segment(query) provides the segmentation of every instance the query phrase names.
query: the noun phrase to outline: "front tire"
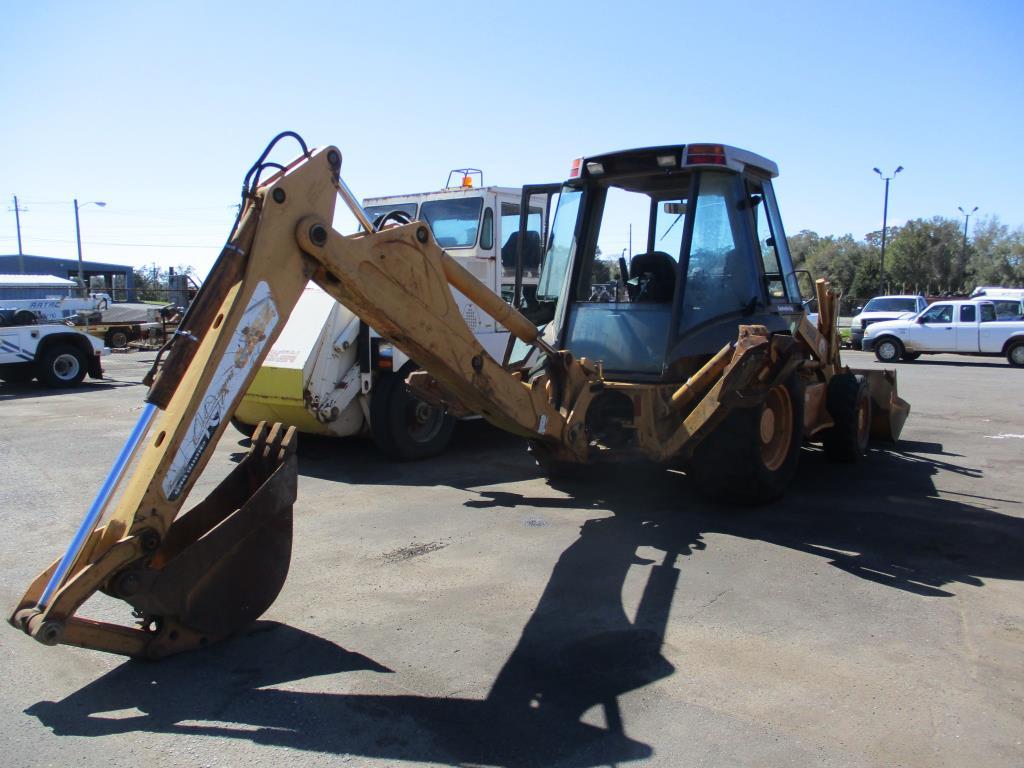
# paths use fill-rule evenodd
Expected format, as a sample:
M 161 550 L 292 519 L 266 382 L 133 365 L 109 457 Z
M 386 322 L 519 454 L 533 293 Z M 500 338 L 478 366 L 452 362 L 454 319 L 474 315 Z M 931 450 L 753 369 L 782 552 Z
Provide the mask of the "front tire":
M 787 381 L 772 388 L 761 406 L 734 409 L 697 447 L 687 466 L 687 473 L 700 493 L 711 500 L 751 506 L 768 503 L 782 496 L 792 480 L 798 465 L 803 432 L 803 389 L 798 376 L 794 372 Z
M 87 371 L 87 362 L 81 351 L 75 347 L 68 344 L 54 344 L 46 349 L 39 360 L 37 374 L 39 379 L 48 386 L 58 388 L 65 388 L 79 385 L 83 380 Z
M 405 383 L 405 378 L 417 367 L 410 361 L 399 372 L 381 374 L 375 383 L 371 395 L 370 409 L 371 433 L 376 444 L 385 454 L 394 459 L 405 461 L 425 459 L 441 453 L 447 446 L 454 430 L 455 420 L 444 411 L 415 397 Z
M 1007 359 L 1010 364 L 1015 367 L 1024 367 L 1024 343 L 1016 343 L 1007 350 Z
M 895 338 L 890 336 L 884 336 L 877 341 L 874 348 L 876 359 L 884 363 L 896 363 L 902 358 L 905 352 L 902 342 Z
M 832 460 L 846 462 L 854 462 L 864 457 L 867 451 L 870 437 L 871 421 L 871 400 L 868 382 L 864 377 L 851 374 L 836 374 L 829 382 L 826 397 L 827 409 L 835 424 L 822 434 L 823 445 L 826 455 Z

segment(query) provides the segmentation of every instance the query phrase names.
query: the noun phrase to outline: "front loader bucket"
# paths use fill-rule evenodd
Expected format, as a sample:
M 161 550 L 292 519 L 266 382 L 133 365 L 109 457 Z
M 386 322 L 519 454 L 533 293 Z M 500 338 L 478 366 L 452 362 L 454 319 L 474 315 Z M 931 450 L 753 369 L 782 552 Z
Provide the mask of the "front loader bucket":
M 254 433 L 249 453 L 206 499 L 174 520 L 152 557 L 134 560 L 110 577 L 100 589 L 132 605 L 141 626 L 137 628 L 115 625 L 73 616 L 63 619 L 24 604 L 11 618 L 11 622 L 46 644 L 64 643 L 140 657 L 157 658 L 204 646 L 226 637 L 258 618 L 276 600 L 289 569 L 292 538 L 292 508 L 296 497 L 297 471 L 295 430 L 276 423 L 270 430 L 262 422 Z
M 869 384 L 872 406 L 871 439 L 896 442 L 899 438 L 910 411 L 910 405 L 898 395 L 896 371 L 884 370 L 853 370 L 854 374 L 864 376 Z

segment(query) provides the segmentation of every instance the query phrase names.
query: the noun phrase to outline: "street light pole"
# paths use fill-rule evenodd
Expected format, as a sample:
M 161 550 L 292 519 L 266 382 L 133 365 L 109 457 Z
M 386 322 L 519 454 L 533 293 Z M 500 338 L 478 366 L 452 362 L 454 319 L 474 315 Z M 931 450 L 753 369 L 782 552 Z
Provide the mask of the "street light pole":
M 885 184 L 883 215 L 883 223 L 881 244 L 880 269 L 879 295 L 884 295 L 884 261 L 886 240 L 887 224 L 887 212 L 889 188 L 890 182 L 894 176 L 903 170 L 903 166 L 898 166 L 893 172 L 892 176 L 887 177 L 876 167 L 872 169 L 884 180 Z
M 85 203 L 79 204 L 78 199 L 73 200 L 75 219 L 76 236 L 78 259 L 78 270 L 79 286 L 80 292 L 83 298 L 89 294 L 84 280 L 83 260 L 80 230 L 79 209 L 90 204 L 94 204 L 100 207 L 105 207 L 107 203 L 100 201 L 90 201 Z
M 965 211 L 963 207 L 958 206 L 958 210 L 965 216 L 965 220 L 963 240 L 961 262 L 959 273 L 960 283 L 960 288 L 964 288 L 963 283 L 966 269 L 967 255 L 966 250 L 967 246 L 968 228 L 969 217 L 978 210 L 977 206 L 973 207 L 969 212 Z

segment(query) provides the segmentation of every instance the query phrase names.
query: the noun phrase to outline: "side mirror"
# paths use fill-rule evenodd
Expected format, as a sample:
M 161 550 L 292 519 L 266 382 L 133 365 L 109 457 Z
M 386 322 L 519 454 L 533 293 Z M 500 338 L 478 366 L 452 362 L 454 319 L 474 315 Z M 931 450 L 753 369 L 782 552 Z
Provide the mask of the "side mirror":
M 923 315 L 922 316 L 918 316 L 916 319 L 916 323 L 920 324 L 924 324 L 927 322 L 926 321 Z

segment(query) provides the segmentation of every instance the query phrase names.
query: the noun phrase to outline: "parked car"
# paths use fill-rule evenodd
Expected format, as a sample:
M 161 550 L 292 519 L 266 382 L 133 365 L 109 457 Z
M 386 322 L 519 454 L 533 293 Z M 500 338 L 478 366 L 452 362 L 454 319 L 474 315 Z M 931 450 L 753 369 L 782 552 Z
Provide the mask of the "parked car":
M 916 314 L 927 308 L 927 302 L 923 296 L 917 295 L 891 295 L 872 298 L 862 307 L 856 309 L 857 314 L 852 318 L 850 341 L 851 347 L 856 350 L 861 349 L 865 330 L 874 323 L 896 319 L 907 314 Z
M 1024 367 L 1024 320 L 999 319 L 994 301 L 961 300 L 936 302 L 918 314 L 900 319 L 873 323 L 864 333 L 863 349 L 874 352 L 878 360 L 888 363 L 916 359 L 922 354 L 949 353 L 996 356 L 1005 356 L 1012 366 Z M 1022 309 L 1018 301 L 1017 310 Z

